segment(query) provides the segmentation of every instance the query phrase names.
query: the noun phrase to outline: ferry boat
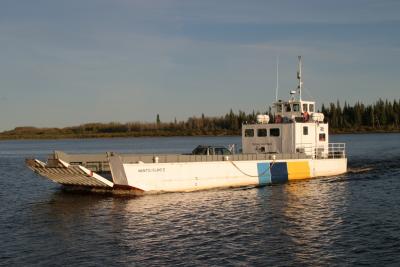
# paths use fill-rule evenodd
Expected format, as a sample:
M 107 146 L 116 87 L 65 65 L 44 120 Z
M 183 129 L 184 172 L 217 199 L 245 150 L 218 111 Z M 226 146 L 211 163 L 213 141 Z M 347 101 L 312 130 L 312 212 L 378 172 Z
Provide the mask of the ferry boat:
M 46 163 L 36 159 L 26 159 L 27 166 L 38 174 L 64 186 L 94 190 L 128 191 L 137 194 L 147 194 L 151 193 L 193 191 L 216 188 L 260 186 L 296 180 L 344 174 L 347 170 L 347 160 L 344 143 L 329 143 L 329 128 L 328 123 L 324 122 L 324 114 L 316 112 L 316 102 L 302 100 L 302 93 L 303 85 L 301 56 L 299 60 L 297 75 L 298 83 L 297 89 L 290 92 L 290 98 L 286 101 L 278 100 L 273 103 L 274 116 L 259 114 L 255 122 L 242 124 L 242 153 L 237 153 L 224 147 L 204 146 L 199 146 L 190 154 L 121 154 L 110 152 L 99 154 L 68 154 L 56 150 L 49 158 Z

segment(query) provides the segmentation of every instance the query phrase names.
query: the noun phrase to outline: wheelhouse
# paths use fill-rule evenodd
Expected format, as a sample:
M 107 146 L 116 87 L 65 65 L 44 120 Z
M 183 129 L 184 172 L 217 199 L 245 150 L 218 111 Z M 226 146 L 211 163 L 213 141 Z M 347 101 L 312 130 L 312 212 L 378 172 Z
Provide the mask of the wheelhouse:
M 286 101 L 279 100 L 273 104 L 274 112 L 271 124 L 269 117 L 262 120 L 258 119 L 269 115 L 257 115 L 257 123 L 243 124 L 242 129 L 242 147 L 243 153 L 290 154 L 294 154 L 298 153 L 313 157 L 324 157 L 328 156 L 329 145 L 328 124 L 324 122 L 324 114 L 316 112 L 316 106 L 314 101 L 304 101 L 301 97 L 301 92 L 303 84 L 301 73 L 301 57 L 299 57 L 299 69 L 297 74 L 298 86 L 296 90 L 290 92 L 291 98 Z

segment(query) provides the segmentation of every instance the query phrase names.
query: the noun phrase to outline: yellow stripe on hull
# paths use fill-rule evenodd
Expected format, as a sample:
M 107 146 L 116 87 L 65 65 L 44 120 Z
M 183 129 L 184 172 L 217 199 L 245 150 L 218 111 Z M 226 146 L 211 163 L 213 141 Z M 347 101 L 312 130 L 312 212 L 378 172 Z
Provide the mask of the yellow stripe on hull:
M 288 180 L 293 180 L 306 179 L 311 177 L 310 172 L 309 162 L 307 161 L 298 161 L 294 162 L 287 162 L 288 172 Z

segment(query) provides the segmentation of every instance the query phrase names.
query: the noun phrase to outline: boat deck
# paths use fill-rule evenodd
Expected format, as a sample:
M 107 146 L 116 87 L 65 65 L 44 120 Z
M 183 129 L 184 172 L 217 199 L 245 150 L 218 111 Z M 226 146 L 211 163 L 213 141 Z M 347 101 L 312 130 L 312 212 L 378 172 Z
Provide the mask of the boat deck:
M 304 159 L 310 159 L 312 157 L 304 153 L 282 154 L 243 154 L 221 155 L 196 155 L 174 154 L 119 154 L 123 163 L 171 163 L 194 162 L 226 161 L 240 161 L 263 160 Z M 70 154 L 60 151 L 55 151 L 53 155 L 51 155 L 49 159 L 59 159 L 72 165 L 80 165 L 94 172 L 100 173 L 105 172 L 110 172 L 110 169 L 107 155 L 113 154 L 113 152 L 93 154 Z M 345 153 L 330 153 L 328 158 L 341 158 L 345 157 Z

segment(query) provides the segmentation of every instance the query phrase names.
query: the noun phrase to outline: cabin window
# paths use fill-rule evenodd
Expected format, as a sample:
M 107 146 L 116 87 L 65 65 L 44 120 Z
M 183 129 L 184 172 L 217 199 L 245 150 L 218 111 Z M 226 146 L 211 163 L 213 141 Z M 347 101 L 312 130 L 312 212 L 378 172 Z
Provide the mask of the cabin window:
M 304 126 L 303 129 L 303 135 L 308 135 L 308 126 Z
M 324 141 L 326 140 L 326 136 L 325 133 L 320 133 L 319 136 L 319 141 L 325 142 Z
M 308 105 L 307 104 L 303 104 L 303 112 L 307 112 L 308 110 Z
M 277 106 L 277 112 L 280 112 L 278 113 L 282 112 L 282 106 L 283 105 L 279 104 Z
M 257 132 L 258 137 L 266 137 L 267 135 L 267 129 L 263 128 L 262 129 L 258 129 Z
M 309 106 L 309 110 L 310 112 L 314 112 L 314 104 L 310 104 Z
M 254 137 L 254 130 L 252 129 L 246 129 L 245 132 L 245 137 Z
M 285 103 L 285 108 L 286 112 L 291 112 L 291 106 L 288 102 L 286 105 Z
M 280 136 L 280 129 L 278 128 L 271 128 L 270 131 L 270 136 Z
M 300 110 L 300 104 L 293 104 L 293 111 L 295 112 L 299 112 Z

